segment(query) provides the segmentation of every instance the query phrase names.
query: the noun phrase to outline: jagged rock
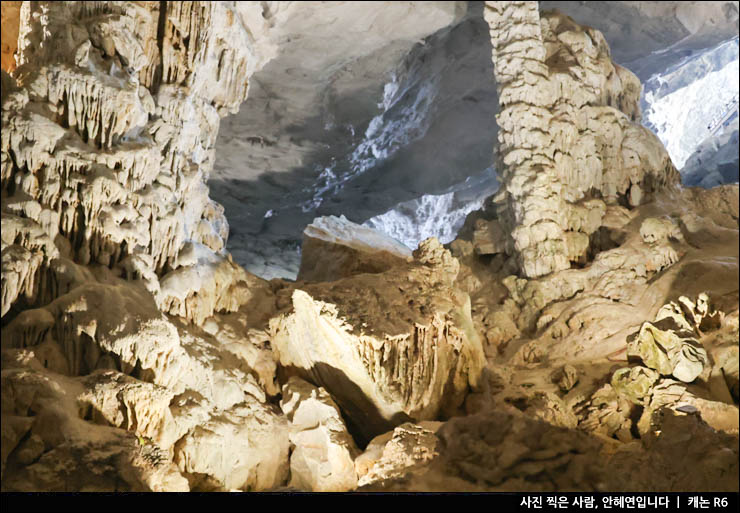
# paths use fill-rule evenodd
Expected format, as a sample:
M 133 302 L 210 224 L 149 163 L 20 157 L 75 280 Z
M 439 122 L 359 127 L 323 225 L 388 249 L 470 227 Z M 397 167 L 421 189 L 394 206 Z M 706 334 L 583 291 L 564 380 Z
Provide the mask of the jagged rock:
M 164 450 L 175 447 L 174 456 L 184 473 L 204 477 L 193 480 L 192 487 L 268 489 L 278 485 L 287 473 L 287 428 L 265 403 L 265 393 L 254 378 L 250 363 L 260 362 L 259 356 L 232 346 L 220 347 L 215 340 L 193 335 L 185 327 L 172 324 L 159 312 L 153 298 L 142 288 L 108 276 L 108 285 L 91 281 L 79 286 L 43 308 L 23 311 L 3 331 L 3 347 L 56 348 L 56 353 L 40 352 L 49 367 L 73 376 L 85 375 L 97 369 L 114 368 L 150 382 L 146 383 L 115 373 L 94 374 L 83 382 L 88 389 L 79 399 L 97 412 L 90 420 L 101 418 L 111 425 L 137 430 Z M 183 394 L 195 394 L 199 399 L 182 407 L 170 402 Z M 265 454 L 256 448 L 268 437 L 278 450 Z M 57 358 L 52 365 L 51 353 Z
M 630 432 L 631 424 L 630 416 L 632 409 L 632 403 L 623 395 L 618 394 L 611 385 L 606 384 L 594 393 L 590 400 L 585 406 L 581 416 L 583 420 L 578 424 L 582 429 L 609 437 L 615 436 L 622 441 L 628 441 L 632 439 Z
M 423 466 L 435 458 L 438 454 L 436 450 L 438 439 L 435 433 L 442 423 L 430 423 L 424 422 L 420 425 L 406 423 L 399 426 L 391 432 L 380 435 L 372 440 L 368 445 L 364 453 L 356 459 L 355 464 L 359 478 L 358 485 L 363 486 L 400 476 L 418 467 Z
M 438 431 L 440 456 L 434 460 L 424 474 L 414 473 L 420 481 L 430 480 L 434 488 L 446 490 L 456 489 L 469 491 L 485 489 L 499 491 L 590 489 L 598 488 L 604 477 L 603 461 L 595 457 L 599 443 L 580 432 L 552 426 L 544 422 L 534 420 L 520 413 L 492 410 L 462 419 L 457 418 L 449 421 Z
M 693 324 L 688 321 L 682 308 L 675 302 L 669 302 L 661 307 L 655 318 L 656 323 L 665 319 L 671 319 L 678 330 L 693 333 L 694 329 Z
M 556 383 L 562 392 L 567 392 L 573 388 L 578 382 L 579 378 L 577 369 L 571 365 L 567 364 L 553 374 L 553 382 Z
M 48 392 L 38 391 L 39 383 L 26 380 L 27 371 L 9 372 L 2 390 L 14 391 L 7 401 L 23 414 L 30 406 L 38 419 L 49 417 L 72 425 L 55 438 L 43 431 L 39 431 L 48 448 L 61 452 L 52 457 L 52 462 L 67 450 L 82 452 L 91 431 L 103 433 L 89 422 L 122 428 L 118 430 L 107 429 L 108 437 L 101 437 L 101 449 L 112 443 L 109 438 L 121 437 L 120 432 L 129 432 L 140 449 L 156 459 L 156 466 L 167 468 L 166 481 L 131 485 L 171 491 L 194 489 L 272 489 L 287 478 L 288 432 L 286 421 L 259 400 L 238 389 L 237 404 L 221 409 L 197 394 L 200 399 L 183 407 L 181 396 L 174 398 L 171 390 L 112 371 L 97 372 L 72 381 L 40 371 L 35 379 L 54 388 L 50 400 L 63 393 L 67 410 L 52 409 L 47 402 L 37 403 L 37 396 Z M 40 488 L 57 486 L 54 482 L 38 481 L 31 484 Z M 36 465 L 42 465 L 34 473 L 47 467 L 49 462 L 42 459 Z M 113 489 L 113 485 L 101 481 L 102 490 Z M 116 450 L 125 455 L 129 450 L 125 444 Z M 228 391 L 228 384 L 224 382 L 223 391 Z M 269 444 L 271 451 L 261 450 Z M 182 477 L 181 472 L 189 479 L 190 484 Z
M 419 243 L 419 247 L 412 252 L 414 259 L 423 264 L 434 269 L 439 275 L 440 280 L 453 283 L 459 273 L 460 265 L 458 260 L 451 255 L 450 251 L 446 250 L 436 238 L 428 238 Z
M 46 377 L 49 371 L 84 378 L 70 383 L 52 374 L 49 382 L 74 387 L 78 404 L 64 415 L 89 412 L 65 432 L 69 443 L 44 438 L 47 450 L 36 463 L 35 445 L 20 449 L 14 464 L 28 465 L 2 486 L 22 490 L 81 490 L 87 481 L 102 490 L 189 489 L 183 473 L 196 489 L 266 489 L 281 485 L 287 476 L 288 432 L 283 418 L 274 413 L 254 375 L 272 394 L 276 393 L 274 360 L 257 328 L 274 309 L 270 286 L 236 266 L 222 250 L 229 230 L 221 207 L 208 198 L 207 178 L 212 166 L 219 117 L 234 111 L 247 95 L 248 77 L 268 60 L 272 50 L 260 47 L 254 39 L 264 21 L 261 12 L 241 12 L 232 4 L 197 2 L 191 4 L 126 2 L 93 4 L 55 3 L 23 6 L 19 22 L 18 69 L 2 78 L 2 286 L 3 350 L 23 349 L 32 356 L 3 359 L 3 368 L 30 365 Z M 162 311 L 201 326 L 216 313 L 247 317 L 250 324 L 239 338 L 226 320 L 211 335 L 164 316 Z M 127 475 L 91 481 L 75 460 L 90 450 L 90 473 L 101 473 L 95 458 L 121 458 L 114 467 Z M 86 429 L 101 432 L 92 422 L 104 424 L 107 435 L 86 446 L 81 435 Z M 46 401 L 33 410 L 38 417 L 63 415 Z M 140 455 L 157 460 L 156 471 L 136 462 Z M 57 465 L 69 468 L 68 479 L 48 472 Z M 238 311 L 250 303 L 249 314 Z
M 666 376 L 671 375 L 685 382 L 690 382 L 709 371 L 709 361 L 706 349 L 702 345 L 694 336 L 701 333 L 699 329 L 709 311 L 709 300 L 707 294 L 701 293 L 696 305 L 685 296 L 681 296 L 678 301 L 665 304 L 657 312 L 654 323 L 644 322 L 638 333 L 632 335 L 627 345 L 627 356 L 642 363 Z M 711 329 L 719 326 L 721 316 L 719 312 L 713 312 L 704 326 Z
M 248 273 L 231 261 L 216 254 L 199 244 L 188 244 L 178 256 L 179 267 L 161 278 L 160 285 L 159 306 L 162 311 L 190 320 L 198 325 L 202 325 L 206 319 L 215 313 L 228 313 L 237 311 L 241 306 L 247 304 L 260 295 L 270 296 L 271 292 L 264 280 Z
M 673 219 L 657 218 L 646 218 L 640 226 L 640 235 L 646 243 L 652 243 L 674 239 L 678 241 L 683 241 L 684 239 L 678 224 Z
M 493 353 L 499 353 L 504 350 L 509 341 L 522 335 L 520 331 L 512 317 L 508 311 L 497 310 L 490 313 L 490 315 L 486 316 L 485 321 L 489 327 L 484 334 L 487 342 L 486 354 Z
M 395 492 L 408 489 L 419 490 L 486 492 L 594 490 L 625 491 L 634 489 L 637 478 L 641 490 L 659 491 L 674 490 L 733 490 L 736 486 L 738 444 L 735 436 L 715 431 L 692 415 L 677 416 L 667 409 L 662 423 L 663 431 L 641 442 L 625 444 L 550 425 L 530 418 L 516 411 L 489 411 L 465 418 L 451 419 L 437 434 L 439 456 L 427 465 L 396 478 L 366 487 L 362 491 Z M 692 472 L 686 472 L 685 461 L 693 462 Z
M 564 427 L 574 429 L 578 424 L 578 419 L 574 413 L 564 401 L 555 394 L 551 393 L 536 393 L 527 400 L 527 407 L 524 411 L 526 414 L 556 426 Z
M 291 479 L 289 485 L 297 489 L 318 492 L 338 492 L 354 490 L 357 485 L 357 474 L 355 470 L 354 458 L 360 453 L 347 429 L 338 408 L 324 388 L 317 388 L 294 375 L 283 387 L 282 392 L 281 409 L 290 422 L 290 441 L 293 448 L 290 458 Z
M 501 283 L 508 289 L 510 297 L 521 310 L 516 314 L 519 330 L 527 330 L 547 326 L 546 330 L 552 338 L 561 340 L 566 337 L 572 328 L 559 322 L 551 322 L 565 312 L 563 301 L 595 294 L 611 301 L 629 302 L 644 289 L 650 277 L 674 265 L 679 259 L 679 250 L 666 243 L 646 244 L 639 235 L 633 232 L 624 235 L 618 247 L 599 252 L 585 269 L 568 269 L 535 279 L 526 279 L 508 275 Z M 593 305 L 595 316 L 603 315 L 601 306 Z M 560 348 L 567 347 L 560 343 Z
M 2 315 L 4 316 L 22 295 L 26 302 L 33 304 L 39 297 L 44 295 L 41 289 L 43 281 L 43 265 L 49 266 L 51 262 L 60 256 L 59 251 L 53 242 L 46 234 L 41 226 L 29 219 L 25 219 L 11 214 L 2 213 Z
M 134 432 L 139 436 L 148 438 L 166 447 L 162 442 L 173 437 L 172 431 L 176 430 L 169 405 L 175 393 L 165 388 L 137 380 L 127 375 L 112 371 L 101 370 L 85 376 L 83 383 L 85 388 L 77 399 L 79 408 L 87 413 L 83 417 L 89 417 L 93 422 L 110 425 Z
M 660 432 L 660 424 L 665 409 L 670 409 L 677 415 L 696 414 L 715 429 L 731 433 L 737 432 L 737 407 L 731 404 L 732 400 L 719 373 L 708 374 L 708 360 L 706 352 L 697 340 L 688 338 L 692 347 L 700 347 L 703 357 L 701 361 L 702 387 L 685 384 L 695 378 L 684 374 L 689 365 L 678 366 L 677 373 L 685 378 L 685 383 L 661 377 L 676 372 L 673 368 L 677 350 L 687 337 L 691 337 L 701 323 L 703 312 L 709 311 L 707 294 L 702 293 L 698 301 L 699 307 L 683 295 L 677 302 L 669 302 L 661 307 L 656 316 L 656 325 L 644 323 L 642 329 L 628 345 L 627 353 L 651 367 L 638 366 L 621 368 L 613 373 L 610 384 L 599 389 L 581 409 L 581 428 L 610 436 L 614 434 L 622 441 L 628 441 L 632 434 L 638 433 L 644 438 Z M 640 414 L 639 421 L 632 414 Z M 640 409 L 630 407 L 628 402 Z
M 469 296 L 452 285 L 460 264 L 435 240 L 422 242 L 414 254 L 417 261 L 379 274 L 362 274 L 325 284 L 308 285 L 281 293 L 290 306 L 286 312 L 270 321 L 271 343 L 281 366 L 323 387 L 329 392 L 360 434 L 368 440 L 408 420 L 432 420 L 442 412 L 451 412 L 461 405 L 469 388 L 477 386 L 484 360 L 481 343 L 472 325 Z M 366 291 L 361 297 L 356 294 L 358 290 Z
M 656 370 L 666 376 L 672 375 L 678 379 L 688 383 L 700 376 L 709 365 L 707 353 L 699 341 L 691 337 L 684 337 L 670 329 L 663 330 L 658 325 L 661 321 L 655 324 L 645 322 L 637 335 L 628 345 L 627 353 L 629 357 L 639 359 L 648 367 Z
M 656 316 L 655 320 L 660 321 L 664 319 L 669 318 L 673 320 L 677 329 L 698 335 L 705 331 L 711 331 L 719 328 L 722 322 L 723 313 L 716 310 L 711 310 L 709 297 L 704 291 L 697 296 L 696 303 L 685 296 L 680 296 L 676 302 L 669 302 L 661 308 Z
M 661 411 L 660 432 L 651 433 L 643 443 L 645 454 L 639 457 L 632 450 L 616 454 L 613 461 L 615 469 L 622 469 L 616 473 L 623 475 L 627 469 L 631 469 L 629 479 L 639 479 L 642 489 L 667 490 L 729 490 L 736 486 L 732 482 L 737 474 L 738 456 L 737 435 L 717 431 L 697 416 L 677 414 L 667 408 Z M 685 462 L 692 462 L 691 471 L 687 472 Z M 629 489 L 630 485 L 624 482 L 622 489 Z
M 344 217 L 328 216 L 317 218 L 304 230 L 301 257 L 301 265 L 298 276 L 298 280 L 315 281 L 331 281 L 361 273 L 379 273 L 406 262 L 411 255 L 411 250 L 399 242 L 374 229 L 352 223 Z
M 636 404 L 645 405 L 648 401 L 650 397 L 652 389 L 660 377 L 659 373 L 649 368 L 637 366 L 638 367 L 626 368 L 620 369 L 613 374 L 611 381 L 612 387 L 617 394 L 626 398 Z
M 217 410 L 195 424 L 186 435 L 175 444 L 173 460 L 189 480 L 191 488 L 203 490 L 230 490 L 257 491 L 273 489 L 284 482 L 288 477 L 289 430 L 286 420 L 271 408 L 256 399 L 245 394 L 244 401 L 225 410 Z
M 281 391 L 276 381 L 276 363 L 269 342 L 269 334 L 263 329 L 248 328 L 251 317 L 240 312 L 224 316 L 215 316 L 211 318 L 212 324 L 208 324 L 203 328 L 210 333 L 209 329 L 214 328 L 213 336 L 217 340 L 220 347 L 246 364 L 243 368 L 256 377 L 258 382 L 268 395 L 275 396 Z
M 709 296 L 703 292 L 698 295 L 695 303 L 685 296 L 681 296 L 678 300 L 682 307 L 685 315 L 693 324 L 692 329 L 698 333 L 709 331 L 719 328 L 721 324 L 723 315 L 721 311 L 713 310 L 712 311 Z
M 649 398 L 645 402 L 645 409 L 637 424 L 638 430 L 643 436 L 650 432 L 660 431 L 664 407 L 674 411 L 676 415 L 696 414 L 707 424 L 716 430 L 736 435 L 738 431 L 738 421 L 740 414 L 737 407 L 733 405 L 711 400 L 695 395 L 698 389 L 690 390 L 686 384 L 671 379 L 664 379 L 651 388 Z
M 258 20 L 248 17 L 236 24 L 234 6 L 208 3 L 189 5 L 151 3 L 139 5 L 126 3 L 96 6 L 53 4 L 40 16 L 39 6 L 31 6 L 21 14 L 18 59 L 19 67 L 14 73 L 19 89 L 4 76 L 2 157 L 3 216 L 11 212 L 37 222 L 55 246 L 67 247 L 75 261 L 84 265 L 93 262 L 112 267 L 121 266 L 131 279 L 145 273 L 153 295 L 158 296 L 158 284 L 152 279 L 180 266 L 186 243 L 200 244 L 212 252 L 210 256 L 199 253 L 203 269 L 188 269 L 165 281 L 169 290 L 173 281 L 197 275 L 211 277 L 214 257 L 224 246 L 228 228 L 222 208 L 209 199 L 205 180 L 211 168 L 219 115 L 233 111 L 246 96 L 247 76 L 266 62 L 245 28 Z M 4 243 L 3 297 L 3 316 L 21 292 L 31 297 L 39 258 L 7 247 Z M 198 320 L 234 305 L 224 305 L 230 287 L 216 279 L 199 282 L 207 297 L 195 307 L 190 297 L 162 297 L 165 309 L 194 311 Z M 166 44 L 157 48 L 157 24 L 161 16 Z M 38 44 L 55 33 L 68 34 L 53 44 Z M 147 263 L 132 273 L 132 259 L 144 259 Z M 212 22 L 224 25 L 218 34 L 210 29 Z M 7 92 L 6 79 L 14 86 Z
M 6 424 L 13 425 L 12 418 L 25 419 L 26 430 L 31 432 L 27 442 L 12 454 L 13 464 L 29 465 L 15 468 L 13 472 L 3 476 L 3 490 L 26 491 L 62 491 L 70 489 L 94 491 L 128 490 L 133 491 L 188 491 L 188 484 L 161 449 L 154 445 L 141 445 L 133 433 L 92 424 L 83 420 L 84 410 L 80 412 L 76 399 L 84 389 L 81 382 L 41 370 L 15 368 L 3 370 L 2 377 L 4 434 Z

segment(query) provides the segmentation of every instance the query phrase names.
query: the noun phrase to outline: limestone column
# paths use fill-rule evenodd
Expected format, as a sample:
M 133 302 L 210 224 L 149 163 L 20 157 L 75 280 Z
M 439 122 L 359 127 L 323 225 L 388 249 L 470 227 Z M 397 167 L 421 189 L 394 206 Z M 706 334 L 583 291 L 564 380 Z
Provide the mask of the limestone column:
M 486 1 L 485 18 L 489 25 L 493 50 L 493 59 L 500 106 L 500 112 L 497 117 L 499 128 L 500 173 L 504 198 L 502 222 L 505 231 L 510 234 L 510 249 L 516 255 L 522 274 L 527 277 L 534 277 L 569 268 L 563 226 L 567 225 L 564 218 L 565 206 L 553 156 L 552 140 L 549 129 L 553 115 L 548 108 L 552 103 L 553 93 L 545 61 L 546 53 L 541 31 L 538 3 L 534 1 L 518 2 Z
M 636 76 L 612 61 L 608 45 L 600 31 L 579 25 L 572 19 L 556 11 L 539 13 L 537 2 L 486 2 L 485 18 L 490 27 L 494 72 L 499 94 L 499 169 L 503 187 L 497 199 L 501 227 L 508 238 L 505 251 L 516 257 L 521 276 L 534 278 L 568 268 L 571 262 L 586 263 L 600 248 L 591 244 L 609 205 L 636 207 L 652 198 L 652 194 L 680 182 L 680 177 L 660 141 L 638 122 L 640 83 Z

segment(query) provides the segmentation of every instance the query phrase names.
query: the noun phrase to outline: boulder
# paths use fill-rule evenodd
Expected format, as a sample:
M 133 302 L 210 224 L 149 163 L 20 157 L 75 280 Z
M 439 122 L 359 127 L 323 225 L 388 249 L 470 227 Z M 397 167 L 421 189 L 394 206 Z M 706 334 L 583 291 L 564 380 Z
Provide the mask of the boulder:
M 636 337 L 628 343 L 627 357 L 638 359 L 648 367 L 656 370 L 664 376 L 673 376 L 684 382 L 691 382 L 701 375 L 709 365 L 707 353 L 699 341 L 692 337 L 683 336 L 678 332 L 672 329 L 661 329 L 658 324 L 645 322 Z
M 353 223 L 344 217 L 328 216 L 317 218 L 304 230 L 301 251 L 301 264 L 298 276 L 298 280 L 315 281 L 331 281 L 361 273 L 379 273 L 404 263 L 411 257 L 411 250 L 401 243 L 374 229 Z
M 552 381 L 559 387 L 562 392 L 568 392 L 578 383 L 579 379 L 578 372 L 576 368 L 570 364 L 566 364 L 561 368 L 554 372 L 552 376 Z
M 317 492 L 341 492 L 354 490 L 357 485 L 357 475 L 355 469 L 354 459 L 360 452 L 348 431 L 337 406 L 325 389 L 316 387 L 298 377 L 292 376 L 282 389 L 281 409 L 290 423 L 290 441 L 293 448 L 290 457 L 290 486 L 296 489 Z
M 653 387 L 660 377 L 659 373 L 654 370 L 644 367 L 639 366 L 635 367 L 618 369 L 613 375 L 610 383 L 617 394 L 626 398 L 633 403 L 643 405 L 649 402 L 650 395 Z
M 307 285 L 282 292 L 282 300 L 291 306 L 270 321 L 271 341 L 277 359 L 286 372 L 298 375 L 326 389 L 332 396 L 347 417 L 351 428 L 366 441 L 404 422 L 436 419 L 441 413 L 450 414 L 461 405 L 469 389 L 477 386 L 485 362 L 480 340 L 472 325 L 469 296 L 455 287 L 453 282 L 460 265 L 434 238 L 421 244 L 415 255 L 415 262 L 378 274 L 362 274 L 325 284 Z
M 363 454 L 358 457 L 355 464 L 359 478 L 359 487 L 401 476 L 405 473 L 428 463 L 438 455 L 437 449 L 438 439 L 435 433 L 441 424 L 424 422 L 419 425 L 411 423 L 405 423 L 397 427 L 391 432 L 380 435 L 372 440 Z

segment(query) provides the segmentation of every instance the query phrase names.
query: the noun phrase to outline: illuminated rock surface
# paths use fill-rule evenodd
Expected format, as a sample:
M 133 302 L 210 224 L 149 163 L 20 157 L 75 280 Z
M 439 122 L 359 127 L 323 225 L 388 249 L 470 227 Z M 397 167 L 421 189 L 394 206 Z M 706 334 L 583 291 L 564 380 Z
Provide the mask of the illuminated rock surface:
M 640 83 L 663 58 L 677 66 L 680 58 L 667 46 L 704 52 L 737 32 L 737 3 L 715 2 L 705 12 L 688 3 L 669 12 L 653 1 L 605 7 L 605 35 L 573 20 L 594 18 L 592 7 L 563 2 L 564 13 L 543 11 L 536 2 L 334 4 L 194 2 L 3 2 L 1 186 L 2 204 L 2 491 L 366 491 L 661 491 L 738 490 L 738 186 L 685 187 L 663 143 L 640 122 Z M 329 165 L 314 170 L 324 181 L 288 174 L 224 184 L 261 159 L 274 171 L 301 154 L 307 162 L 341 131 L 371 117 L 350 157 L 352 177 Z M 260 278 L 242 267 L 244 247 L 264 234 L 267 248 L 281 247 L 271 227 L 301 222 L 303 255 L 283 245 L 282 263 L 300 270 L 298 281 Z M 296 206 L 264 212 L 256 229 L 227 251 L 229 231 L 252 230 L 249 198 L 262 193 L 265 180 Z M 253 118 L 234 117 L 214 189 L 235 212 L 232 224 L 209 190 L 221 120 L 243 108 Z M 613 27 L 640 20 L 636 13 L 664 30 L 665 44 L 648 37 L 643 59 L 644 26 L 627 42 Z M 688 155 L 690 184 L 726 182 L 724 171 Z M 715 163 L 725 166 L 733 119 L 705 144 L 717 149 Z M 253 119 L 255 130 L 272 126 L 281 136 L 232 132 Z M 681 83 L 701 62 L 665 71 Z M 296 128 L 303 122 L 327 134 L 314 140 Z M 653 88 L 654 108 L 676 91 Z M 281 276 L 263 252 L 262 276 Z M 315 113 L 352 111 L 348 118 L 323 118 Z M 470 64 L 485 80 L 470 80 L 462 71 Z M 634 62 L 637 76 L 614 60 Z M 458 162 L 453 151 L 461 148 L 471 156 Z M 374 159 L 389 165 L 369 173 Z M 712 68 L 728 55 L 709 58 Z
M 291 423 L 291 443 L 294 447 L 291 454 L 291 479 L 289 485 L 299 489 L 318 492 L 340 492 L 354 490 L 358 484 L 354 461 L 359 452 L 341 417 L 340 411 L 325 389 L 317 388 L 297 377 L 291 377 L 283 388 L 282 392 L 281 409 Z

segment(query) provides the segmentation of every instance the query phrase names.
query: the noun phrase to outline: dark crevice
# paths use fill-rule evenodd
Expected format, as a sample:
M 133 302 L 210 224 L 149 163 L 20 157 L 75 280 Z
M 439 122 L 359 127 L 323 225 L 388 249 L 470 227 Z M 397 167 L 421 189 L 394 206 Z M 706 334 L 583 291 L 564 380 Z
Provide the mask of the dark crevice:
M 157 41 L 159 56 L 159 63 L 155 70 L 152 78 L 151 91 L 152 95 L 156 95 L 158 93 L 160 84 L 164 80 L 163 73 L 164 65 L 163 46 L 167 14 L 167 1 L 160 1 L 158 22 L 157 29 Z

